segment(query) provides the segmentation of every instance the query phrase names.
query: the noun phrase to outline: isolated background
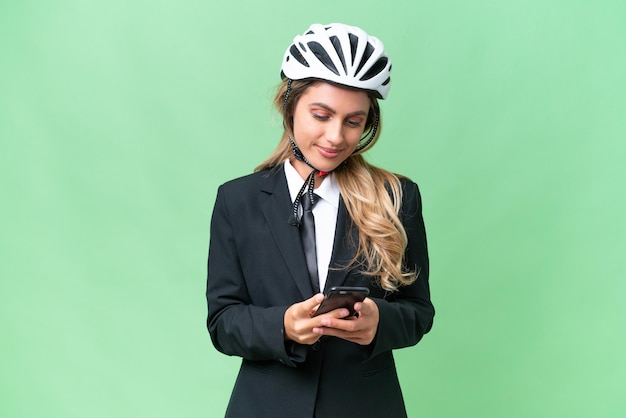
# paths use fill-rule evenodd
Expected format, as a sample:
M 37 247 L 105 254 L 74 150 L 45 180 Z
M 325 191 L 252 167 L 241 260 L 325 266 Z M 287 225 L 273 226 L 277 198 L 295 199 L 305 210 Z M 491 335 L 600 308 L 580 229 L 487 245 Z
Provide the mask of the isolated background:
M 626 4 L 623 0 L 575 1 L 568 0 L 318 1 L 223 2 L 190 0 L 24 0 L 0 2 L 0 417 L 222 417 L 240 361 L 215 352 L 205 328 L 204 276 L 211 210 L 218 184 L 249 172 L 276 146 L 281 126 L 270 105 L 282 55 L 294 35 L 304 32 L 310 23 L 339 21 L 363 27 L 384 41 L 395 64 L 390 98 L 382 104 L 385 124 L 382 139 L 369 156 L 371 162 L 409 176 L 421 185 L 432 261 L 431 287 L 437 314 L 434 329 L 418 346 L 396 352 L 399 371 L 411 417 L 622 417 L 626 412 L 625 222 L 626 202 Z

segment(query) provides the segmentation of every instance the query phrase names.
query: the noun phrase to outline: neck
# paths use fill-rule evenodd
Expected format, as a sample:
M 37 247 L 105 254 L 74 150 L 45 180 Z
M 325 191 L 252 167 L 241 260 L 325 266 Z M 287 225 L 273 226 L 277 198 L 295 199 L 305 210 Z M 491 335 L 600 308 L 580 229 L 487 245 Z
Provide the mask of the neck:
M 305 163 L 295 158 L 290 158 L 290 162 L 291 164 L 303 180 L 307 179 L 313 169 Z M 314 188 L 318 188 L 322 183 L 326 176 L 321 176 L 318 174 L 316 174 L 314 179 L 315 183 L 314 184 Z

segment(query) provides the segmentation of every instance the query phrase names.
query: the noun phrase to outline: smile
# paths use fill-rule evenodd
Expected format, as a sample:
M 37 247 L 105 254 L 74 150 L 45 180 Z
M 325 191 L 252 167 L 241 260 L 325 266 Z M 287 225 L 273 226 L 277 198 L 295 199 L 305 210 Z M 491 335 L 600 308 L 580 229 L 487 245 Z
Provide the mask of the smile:
M 327 158 L 334 158 L 338 156 L 341 152 L 343 150 L 339 149 L 325 148 L 326 147 L 317 146 L 317 148 L 321 155 Z

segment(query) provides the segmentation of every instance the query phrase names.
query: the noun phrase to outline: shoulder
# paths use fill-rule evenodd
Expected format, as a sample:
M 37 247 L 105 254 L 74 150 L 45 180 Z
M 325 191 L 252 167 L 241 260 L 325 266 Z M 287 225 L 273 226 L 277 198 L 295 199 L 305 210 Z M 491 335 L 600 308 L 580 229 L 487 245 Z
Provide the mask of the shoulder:
M 233 179 L 226 182 L 221 185 L 218 190 L 218 193 L 223 193 L 240 192 L 243 190 L 253 190 L 265 187 L 268 183 L 272 184 L 277 179 L 281 176 L 284 171 L 282 164 L 271 169 L 264 170 Z
M 421 205 L 421 198 L 419 188 L 416 182 L 404 175 L 389 171 L 385 169 L 367 163 L 363 166 L 367 171 L 369 177 L 373 179 L 373 183 L 375 188 L 383 186 L 392 201 L 401 200 L 403 208 L 408 205 L 414 207 L 416 204 Z
M 215 204 L 218 206 L 226 208 L 239 208 L 236 210 L 241 210 L 244 208 L 256 208 L 266 200 L 266 198 L 276 192 L 282 192 L 283 189 L 287 191 L 287 185 L 283 166 L 279 165 L 269 170 L 264 170 L 233 179 L 222 184 L 218 189 Z
M 405 215 L 411 216 L 417 212 L 421 212 L 422 202 L 420 190 L 418 184 L 410 178 L 399 174 L 395 174 L 400 186 L 402 195 L 402 199 L 401 212 Z
M 400 174 L 394 173 L 394 175 L 398 180 L 403 189 L 417 187 L 417 183 L 415 182 L 410 178 L 404 175 Z
M 242 189 L 245 189 L 253 187 L 259 183 L 261 176 L 262 171 L 250 174 L 235 178 L 227 181 L 220 185 L 218 189 L 220 193 L 235 191 Z
M 375 175 L 383 185 L 394 202 L 397 197 L 401 197 L 403 202 L 409 199 L 419 198 L 420 193 L 417 183 L 410 178 L 404 175 L 392 172 L 376 167 L 374 167 L 374 171 Z
M 419 187 L 417 183 L 408 177 L 399 174 L 395 174 L 395 175 L 399 182 L 403 192 L 403 194 L 415 194 L 419 196 Z
M 387 189 L 399 186 L 403 192 L 418 189 L 417 183 L 407 176 L 397 173 L 366 163 L 365 168 L 371 177 L 373 177 L 375 183 L 383 183 Z

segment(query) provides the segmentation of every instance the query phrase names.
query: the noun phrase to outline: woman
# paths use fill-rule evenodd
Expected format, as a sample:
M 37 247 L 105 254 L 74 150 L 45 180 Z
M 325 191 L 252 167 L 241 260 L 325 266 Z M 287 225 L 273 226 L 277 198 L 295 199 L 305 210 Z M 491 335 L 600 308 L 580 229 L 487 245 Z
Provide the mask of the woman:
M 434 312 L 429 296 L 427 247 L 418 188 L 414 182 L 368 164 L 361 155 L 379 139 L 381 122 L 378 99 L 385 99 L 389 91 L 391 63 L 380 41 L 360 29 L 342 24 L 315 25 L 302 36 L 297 36 L 286 52 L 281 69 L 282 83 L 274 101 L 284 120 L 284 132 L 276 151 L 250 175 L 228 182 L 219 188 L 211 224 L 207 282 L 208 328 L 215 347 L 221 352 L 244 358 L 225 416 L 232 417 L 405 417 L 406 413 L 391 350 L 416 344 L 431 328 Z M 353 305 L 356 314 L 350 318 L 345 307 L 313 317 L 324 295 L 320 292 L 339 285 L 369 287 L 369 297 Z M 301 206 L 312 204 L 315 228 L 312 250 L 304 247 L 312 239 L 301 235 L 305 222 Z

